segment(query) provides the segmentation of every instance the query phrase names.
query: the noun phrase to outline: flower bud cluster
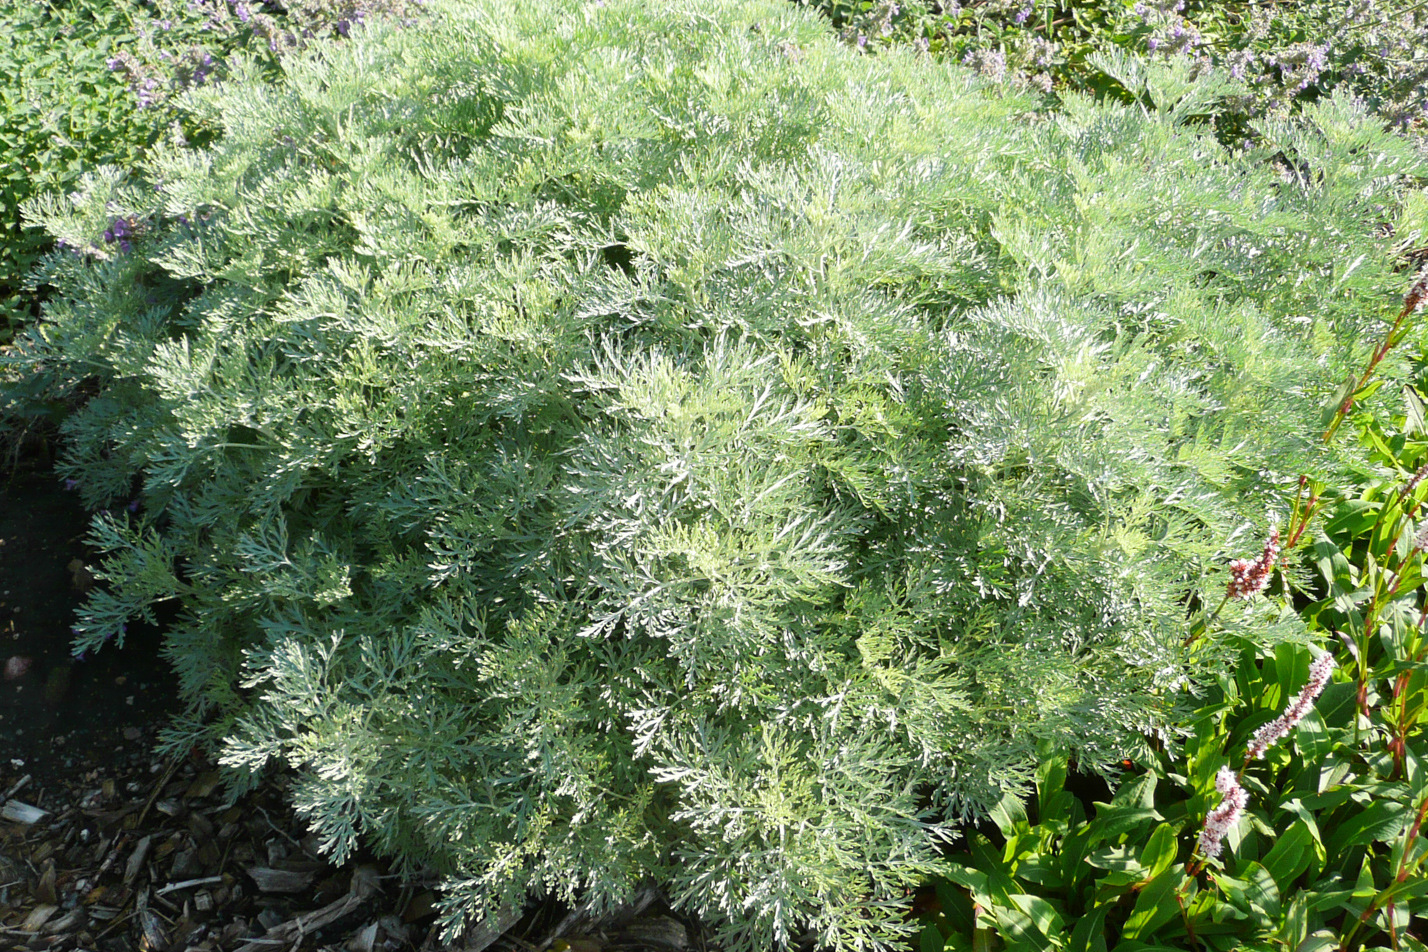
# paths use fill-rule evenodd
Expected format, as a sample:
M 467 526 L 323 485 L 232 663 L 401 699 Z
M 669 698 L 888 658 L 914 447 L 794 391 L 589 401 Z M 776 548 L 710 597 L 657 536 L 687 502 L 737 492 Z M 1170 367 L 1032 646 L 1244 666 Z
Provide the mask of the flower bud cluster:
M 1261 555 L 1255 559 L 1239 559 L 1232 562 L 1229 567 L 1231 577 L 1228 584 L 1227 597 L 1231 599 L 1242 599 L 1261 592 L 1267 585 L 1280 551 L 1280 535 L 1277 527 L 1272 530 Z

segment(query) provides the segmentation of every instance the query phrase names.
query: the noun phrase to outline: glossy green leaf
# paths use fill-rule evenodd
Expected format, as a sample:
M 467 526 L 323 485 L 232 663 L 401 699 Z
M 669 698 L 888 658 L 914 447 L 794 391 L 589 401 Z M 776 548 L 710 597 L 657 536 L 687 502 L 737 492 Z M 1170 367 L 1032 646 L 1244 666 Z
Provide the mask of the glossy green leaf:
M 1113 841 L 1125 834 L 1163 819 L 1157 811 L 1151 806 L 1111 805 L 1097 803 L 1096 822 L 1098 835 L 1104 840 Z
M 1140 853 L 1139 864 L 1146 869 L 1149 877 L 1157 877 L 1174 863 L 1178 850 L 1178 842 L 1175 831 L 1169 824 L 1163 823 L 1156 827 Z
M 1021 856 L 1015 862 L 1015 874 L 1018 880 L 1027 883 L 1034 883 L 1046 890 L 1058 890 L 1064 888 L 1066 881 L 1062 873 L 1060 858 L 1052 853 L 1042 853 L 1038 852 Z
M 1228 900 L 1242 911 L 1253 915 L 1274 916 L 1278 914 L 1280 906 L 1280 894 L 1274 879 L 1259 862 L 1251 862 L 1245 870 L 1241 879 L 1223 875 L 1215 879 L 1224 891 Z
M 1060 854 L 1063 879 L 1068 883 L 1076 883 L 1095 874 L 1096 867 L 1086 863 L 1086 857 L 1103 842 L 1100 833 L 1102 828 L 1093 820 L 1071 831 L 1063 841 Z
M 1068 760 L 1063 756 L 1043 754 L 1043 759 L 1038 768 L 1038 822 L 1043 824 L 1057 819 L 1066 820 L 1069 816 L 1069 800 L 1064 790 L 1068 767 Z
M 1405 415 L 1404 432 L 1409 436 L 1421 434 L 1428 430 L 1428 405 L 1411 385 L 1405 385 L 1402 389 L 1405 405 Z
M 1281 894 L 1286 893 L 1292 884 L 1309 866 L 1315 860 L 1314 845 L 1314 836 L 1303 821 L 1297 821 L 1280 835 L 1262 861 L 1263 866 L 1275 880 Z
M 999 905 L 990 910 L 1000 930 L 1001 936 L 1007 943 L 1008 949 L 1025 950 L 1029 952 L 1049 952 L 1053 947 L 1051 940 L 1037 928 L 1031 917 L 1019 908 L 1008 905 Z
M 1301 894 L 1293 897 L 1279 927 L 1278 939 L 1291 949 L 1297 949 L 1308 936 L 1308 907 L 1305 897 Z
M 1350 399 L 1354 397 L 1357 380 L 1354 376 L 1349 375 L 1342 384 L 1338 387 L 1333 396 L 1323 407 L 1321 413 L 1321 425 L 1327 427 L 1331 425 L 1342 409 Z
M 974 928 L 974 914 L 972 900 L 967 890 L 959 887 L 949 881 L 939 879 L 935 884 L 936 895 L 943 914 L 954 932 L 970 935 Z
M 1138 856 L 1130 847 L 1120 846 L 1104 846 L 1088 854 L 1084 860 L 1087 865 L 1124 877 L 1123 882 L 1133 882 L 1147 878 L 1148 871 L 1140 862 Z M 1103 876 L 1099 880 L 1104 881 L 1111 877 Z
M 1295 948 L 1295 952 L 1336 952 L 1340 947 L 1338 936 L 1326 929 L 1321 929 L 1309 935 Z
M 1339 508 L 1334 518 L 1324 526 L 1324 533 L 1334 539 L 1358 537 L 1367 532 L 1377 519 L 1382 507 L 1380 503 L 1361 500 L 1346 500 Z M 1350 564 L 1337 546 L 1325 539 L 1314 545 L 1314 554 L 1324 579 L 1329 582 L 1348 577 Z
M 1004 836 L 1009 838 L 1030 828 L 1023 803 L 1020 798 L 1009 792 L 1003 795 L 998 804 L 991 809 L 990 816 Z
M 1071 933 L 1069 948 L 1073 950 L 1087 950 L 1087 952 L 1102 952 L 1106 949 L 1105 924 L 1108 910 L 1106 906 L 1098 906 L 1088 913 L 1081 916 L 1076 922 Z
M 944 939 L 941 932 L 936 925 L 930 924 L 923 928 L 919 936 L 918 949 L 922 952 L 943 952 L 944 944 Z
M 1401 833 L 1409 821 L 1408 811 L 1401 802 L 1377 800 L 1335 826 L 1328 833 L 1325 846 L 1331 856 L 1341 853 L 1349 847 L 1366 845 L 1375 841 L 1386 842 Z
M 1039 896 L 1028 894 L 1013 894 L 1009 898 L 1020 910 L 1026 914 L 1037 931 L 1049 939 L 1059 939 L 1065 932 L 1065 923 L 1062 917 L 1049 902 Z
M 1175 891 L 1184 878 L 1183 870 L 1169 869 L 1154 878 L 1140 890 L 1131 914 L 1127 919 L 1122 935 L 1126 939 L 1140 939 L 1147 937 L 1162 925 L 1180 915 L 1180 909 L 1175 897 Z

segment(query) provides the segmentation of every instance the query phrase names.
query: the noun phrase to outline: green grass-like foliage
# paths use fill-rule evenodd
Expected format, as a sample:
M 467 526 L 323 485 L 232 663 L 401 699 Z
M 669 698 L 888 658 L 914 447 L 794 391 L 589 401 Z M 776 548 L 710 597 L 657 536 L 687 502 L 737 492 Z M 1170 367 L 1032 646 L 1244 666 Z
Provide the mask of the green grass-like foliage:
M 1187 123 L 1207 91 L 1170 66 L 1143 72 L 1145 110 L 1070 97 L 1059 114 L 907 53 L 865 58 L 838 44 L 815 17 L 781 2 L 474 2 L 436 4 L 409 30 L 380 24 L 284 59 L 278 82 L 235 60 L 228 82 L 190 92 L 185 108 L 223 131 L 205 150 L 170 143 L 136 177 L 112 168 L 28 208 L 68 248 L 46 262 L 57 296 L 5 360 L 38 400 L 93 393 L 64 426 L 72 445 L 63 469 L 93 507 L 108 585 L 86 604 L 76 648 L 93 648 L 166 600 L 182 607 L 167 647 L 193 709 L 170 744 L 219 742 L 235 782 L 276 764 L 293 768 L 295 804 L 339 858 L 359 842 L 446 873 L 449 926 L 537 890 L 612 905 L 650 876 L 669 885 L 676 904 L 724 923 L 719 943 L 738 952 L 811 935 L 836 948 L 869 948 L 908 932 L 903 892 L 933 871 L 951 821 L 984 813 L 1033 781 L 1040 747 L 1110 764 L 1175 714 L 1179 678 L 1213 674 L 1214 663 L 1187 669 L 1185 612 L 1205 573 L 1297 475 L 1342 468 L 1314 436 L 1398 302 L 1393 225 L 1405 176 L 1424 172 L 1415 153 L 1341 98 L 1307 109 L 1306 122 L 1265 127 L 1265 150 L 1232 155 Z M 1243 623 L 1291 640 L 1303 630 L 1250 612 Z

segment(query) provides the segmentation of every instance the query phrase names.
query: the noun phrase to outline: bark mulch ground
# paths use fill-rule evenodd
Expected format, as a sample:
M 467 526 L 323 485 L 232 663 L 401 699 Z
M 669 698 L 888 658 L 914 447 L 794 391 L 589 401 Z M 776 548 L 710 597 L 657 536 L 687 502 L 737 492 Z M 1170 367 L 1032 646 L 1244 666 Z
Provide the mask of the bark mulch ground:
M 0 948 L 51 950 L 239 952 L 316 949 L 368 952 L 405 949 L 528 952 L 695 952 L 703 947 L 690 924 L 671 915 L 653 888 L 616 915 L 595 919 L 547 903 L 504 917 L 496 929 L 474 930 L 451 945 L 437 942 L 435 879 L 401 880 L 368 856 L 334 869 L 321 855 L 313 838 L 285 805 L 277 780 L 232 803 L 226 798 L 217 771 L 196 760 L 164 763 L 157 760 L 120 769 L 93 770 L 59 786 L 43 787 L 29 774 L 4 789 L 0 817 Z

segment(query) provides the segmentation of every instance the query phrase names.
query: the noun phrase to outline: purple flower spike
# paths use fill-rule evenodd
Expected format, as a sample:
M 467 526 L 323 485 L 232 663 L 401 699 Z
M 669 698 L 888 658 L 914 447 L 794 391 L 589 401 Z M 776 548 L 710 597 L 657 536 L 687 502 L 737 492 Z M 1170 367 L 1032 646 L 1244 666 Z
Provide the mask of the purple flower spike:
M 76 490 L 79 484 L 76 479 L 64 479 L 64 490 L 71 491 Z
M 136 499 L 130 501 L 126 508 L 130 513 L 134 513 L 138 511 L 140 504 L 140 500 L 136 498 Z

